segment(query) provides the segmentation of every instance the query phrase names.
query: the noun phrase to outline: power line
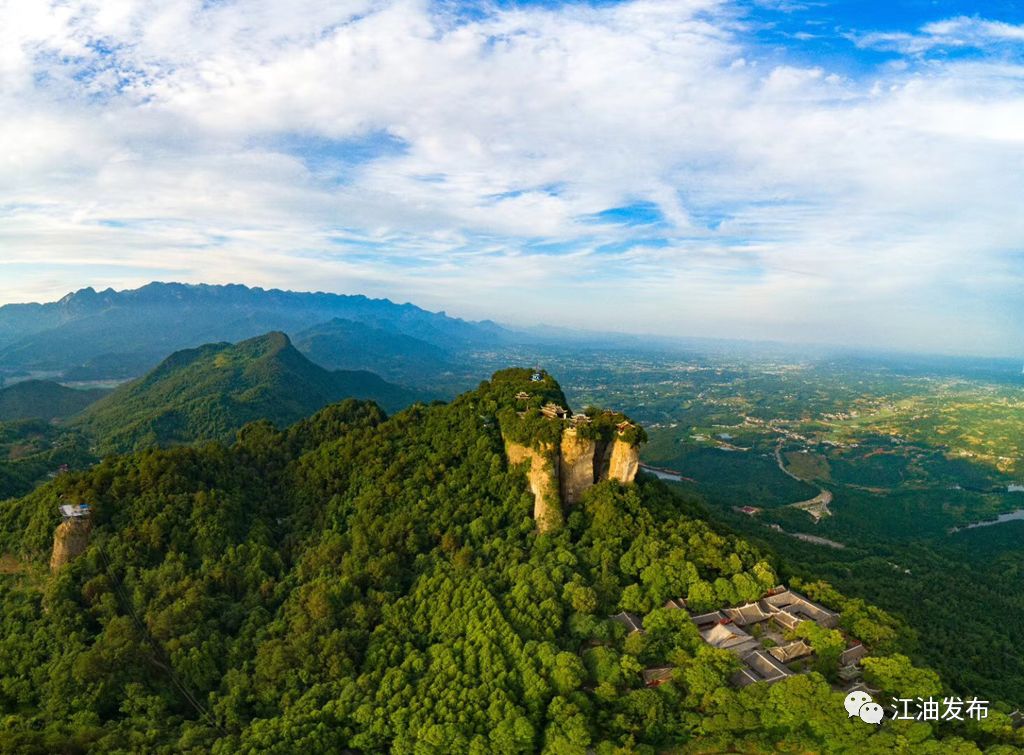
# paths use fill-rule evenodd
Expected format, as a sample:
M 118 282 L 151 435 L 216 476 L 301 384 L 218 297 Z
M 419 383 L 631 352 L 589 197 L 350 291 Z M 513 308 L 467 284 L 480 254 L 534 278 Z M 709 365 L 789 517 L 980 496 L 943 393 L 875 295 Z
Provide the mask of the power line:
M 123 583 L 115 576 L 111 565 L 101 545 L 97 544 L 97 550 L 103 562 L 105 572 L 114 585 L 115 590 L 125 609 L 132 619 L 138 630 L 151 646 L 155 656 L 149 659 L 152 663 L 166 672 L 173 685 L 201 717 L 205 718 L 210 725 L 226 736 L 230 733 L 219 725 L 213 715 L 195 697 L 174 670 L 169 659 L 165 656 L 163 648 L 152 636 L 135 611 Z

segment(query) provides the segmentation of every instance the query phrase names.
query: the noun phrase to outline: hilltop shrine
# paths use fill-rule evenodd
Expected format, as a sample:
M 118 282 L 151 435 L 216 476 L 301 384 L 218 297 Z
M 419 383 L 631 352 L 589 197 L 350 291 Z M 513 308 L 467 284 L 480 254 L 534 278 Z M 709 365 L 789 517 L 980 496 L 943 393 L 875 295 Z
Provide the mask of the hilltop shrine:
M 631 484 L 639 470 L 639 445 L 647 439 L 645 433 L 622 413 L 591 408 L 581 413 L 571 412 L 556 380 L 541 370 L 506 370 L 495 374 L 493 379 L 501 408 L 497 410 L 509 465 L 525 467 L 530 488 L 535 498 L 534 515 L 540 532 L 549 532 L 558 528 L 563 520 L 565 511 L 579 502 L 584 492 L 598 482 L 609 479 Z

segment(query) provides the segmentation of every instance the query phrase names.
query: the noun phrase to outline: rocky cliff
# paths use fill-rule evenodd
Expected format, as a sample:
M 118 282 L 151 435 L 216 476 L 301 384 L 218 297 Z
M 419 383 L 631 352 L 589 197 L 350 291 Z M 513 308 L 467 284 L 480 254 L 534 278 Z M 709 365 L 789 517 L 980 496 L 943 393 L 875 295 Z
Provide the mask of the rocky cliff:
M 639 447 L 625 442 L 620 438 L 616 438 L 612 446 L 608 472 L 608 479 L 618 480 L 625 483 L 633 482 L 639 469 Z
M 506 442 L 506 455 L 510 465 L 530 464 L 527 474 L 530 489 L 535 498 L 534 517 L 539 531 L 545 533 L 556 530 L 563 522 L 559 491 L 559 457 L 555 454 L 552 446 L 544 446 L 538 450 L 513 442 Z
M 55 573 L 61 568 L 86 550 L 92 525 L 88 518 L 66 520 L 55 529 L 50 566 L 51 573 Z
M 563 432 L 556 452 L 554 444 L 543 444 L 537 449 L 515 442 L 505 441 L 506 455 L 510 466 L 529 464 L 527 475 L 530 489 L 535 498 L 534 515 L 540 532 L 547 533 L 559 528 L 564 520 L 564 509 L 578 504 L 585 492 L 598 481 L 611 479 L 626 483 L 633 482 L 639 469 L 639 447 L 618 437 L 609 442 L 600 442 L 579 435 L 575 428 L 566 428 Z
M 569 428 L 563 432 L 560 445 L 560 479 L 561 499 L 567 507 L 578 503 L 584 492 L 593 485 L 598 476 L 595 466 L 596 441 L 580 437 L 575 429 Z
M 591 406 L 578 413 L 572 411 L 561 388 L 551 375 L 538 368 L 509 368 L 495 373 L 484 388 L 488 391 L 488 398 L 497 405 L 496 416 L 510 466 L 525 466 L 530 488 L 535 500 L 535 514 L 539 531 L 548 532 L 561 525 L 565 510 L 579 504 L 587 490 L 599 481 L 612 479 L 629 484 L 636 478 L 639 467 L 639 446 L 647 440 L 646 433 L 623 413 Z

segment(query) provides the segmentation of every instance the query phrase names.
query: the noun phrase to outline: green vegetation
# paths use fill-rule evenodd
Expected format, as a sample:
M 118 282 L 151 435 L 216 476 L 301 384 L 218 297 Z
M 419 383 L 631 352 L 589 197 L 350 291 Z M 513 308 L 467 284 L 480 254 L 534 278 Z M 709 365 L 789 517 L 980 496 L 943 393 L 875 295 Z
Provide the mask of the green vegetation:
M 784 506 L 813 498 L 818 492 L 817 488 L 788 476 L 778 469 L 774 456 L 769 452 L 741 452 L 701 446 L 682 449 L 678 447 L 672 455 L 645 453 L 645 460 L 652 464 L 682 471 L 683 475 L 701 481 L 701 491 L 710 501 L 740 505 L 752 504 L 761 507 Z M 661 431 L 656 430 L 651 432 L 652 438 L 661 435 Z
M 108 393 L 106 390 L 79 390 L 66 387 L 54 382 L 38 380 L 28 380 L 0 389 L 0 422 L 29 419 L 38 419 L 48 421 L 66 418 L 81 411 Z
M 94 438 L 101 453 L 207 440 L 229 440 L 245 423 L 265 419 L 279 426 L 288 425 L 330 403 L 348 397 L 371 399 L 392 410 L 411 404 L 418 396 L 367 372 L 329 372 L 309 362 L 292 345 L 284 333 L 273 333 L 237 344 L 212 344 L 174 354 L 148 375 L 122 387 L 75 418 L 71 425 Z
M 7 498 L 25 495 L 39 484 L 60 473 L 65 466 L 71 468 L 82 468 L 97 461 L 89 449 L 88 441 L 80 433 L 61 431 L 49 424 L 40 420 L 24 420 L 16 422 L 0 422 L 0 501 Z
M 831 681 L 836 681 L 840 657 L 846 646 L 846 642 L 841 632 L 821 627 L 813 622 L 806 621 L 801 623 L 793 633 L 794 638 L 803 639 L 814 651 L 814 669 Z
M 675 470 L 688 479 L 673 486 L 704 498 L 715 518 L 782 557 L 784 577 L 827 578 L 846 593 L 861 597 L 904 619 L 919 639 L 908 653 L 916 661 L 934 667 L 961 695 L 976 694 L 1024 706 L 1024 637 L 1015 627 L 1024 626 L 1024 595 L 1019 586 L 1021 521 L 953 533 L 953 529 L 1024 508 L 1024 493 L 1010 489 L 1024 483 L 1024 408 L 1018 364 L 996 372 L 978 364 L 936 359 L 913 367 L 913 360 L 823 359 L 729 353 L 659 354 L 652 351 L 596 351 L 574 354 L 562 350 L 545 363 L 557 366 L 570 399 L 578 404 L 599 403 L 621 407 L 647 426 L 651 441 L 642 451 L 645 463 Z M 833 495 L 829 515 L 816 523 L 807 513 L 787 505 L 813 497 L 820 487 Z M 749 505 L 763 510 L 752 517 L 735 512 L 734 508 Z M 823 538 L 840 549 L 819 540 L 803 541 L 793 535 Z M 776 465 L 775 450 L 779 450 L 785 472 Z
M 505 373 L 447 405 L 417 405 L 387 420 L 374 405 L 348 400 L 280 432 L 264 421 L 246 426 L 230 448 L 217 443 L 108 458 L 89 471 L 63 476 L 26 497 L 0 506 L 0 552 L 15 556 L 20 568 L 0 577 L 0 752 L 338 752 L 347 749 L 412 753 L 726 751 L 979 752 L 978 746 L 1022 744 L 1009 725 L 978 731 L 966 725 L 888 721 L 877 728 L 846 718 L 842 698 L 818 672 L 735 691 L 726 681 L 738 661 L 705 645 L 684 613 L 659 607 L 671 596 L 716 606 L 755 596 L 776 581 L 777 564 L 746 542 L 709 524 L 692 496 L 678 496 L 656 480 L 594 485 L 557 534 L 538 536 L 524 477 L 508 470 L 496 416 L 522 375 Z M 807 584 L 807 594 L 843 612 L 843 623 L 872 645 L 879 657 L 906 649 L 899 622 L 822 584 Z M 51 580 L 43 578 L 59 500 L 92 503 L 95 527 L 88 550 Z M 628 635 L 606 616 L 624 608 L 642 613 L 646 633 Z M 646 689 L 640 671 L 666 663 L 676 667 L 670 682 Z M 881 683 L 903 660 L 895 656 L 874 670 Z
M 831 470 L 828 460 L 824 455 L 803 450 L 800 451 L 790 451 L 785 454 L 785 465 L 790 472 L 802 480 L 815 481 L 831 481 Z
M 629 445 L 638 446 L 649 440 L 646 432 L 641 426 L 637 425 L 624 413 L 615 411 L 603 410 L 599 407 L 589 406 L 584 412 L 590 421 L 577 429 L 580 437 L 606 442 L 618 439 Z
M 502 435 L 507 440 L 540 449 L 545 446 L 555 448 L 560 440 L 563 428 L 562 423 L 550 421 L 541 414 L 541 407 L 551 403 L 567 409 L 568 404 L 560 386 L 550 375 L 542 372 L 540 381 L 532 381 L 533 370 L 521 368 L 511 368 L 494 373 L 488 394 L 491 402 L 485 406 L 486 411 L 494 412 L 500 424 Z M 521 392 L 529 396 L 525 399 L 516 399 Z

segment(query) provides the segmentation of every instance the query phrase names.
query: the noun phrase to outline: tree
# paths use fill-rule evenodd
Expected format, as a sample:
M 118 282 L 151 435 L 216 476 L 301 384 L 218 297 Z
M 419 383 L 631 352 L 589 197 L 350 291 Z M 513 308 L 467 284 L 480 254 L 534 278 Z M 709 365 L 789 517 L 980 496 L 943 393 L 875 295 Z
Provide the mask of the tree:
M 866 657 L 861 662 L 865 670 L 865 681 L 893 697 L 904 698 L 929 697 L 939 694 L 942 688 L 938 675 L 927 669 L 915 668 L 906 656 L 898 654 L 886 657 Z
M 797 626 L 793 634 L 797 638 L 805 639 L 814 651 L 814 669 L 830 680 L 835 678 L 840 658 L 846 646 L 846 641 L 843 635 L 838 630 L 824 628 L 811 621 L 804 621 Z

